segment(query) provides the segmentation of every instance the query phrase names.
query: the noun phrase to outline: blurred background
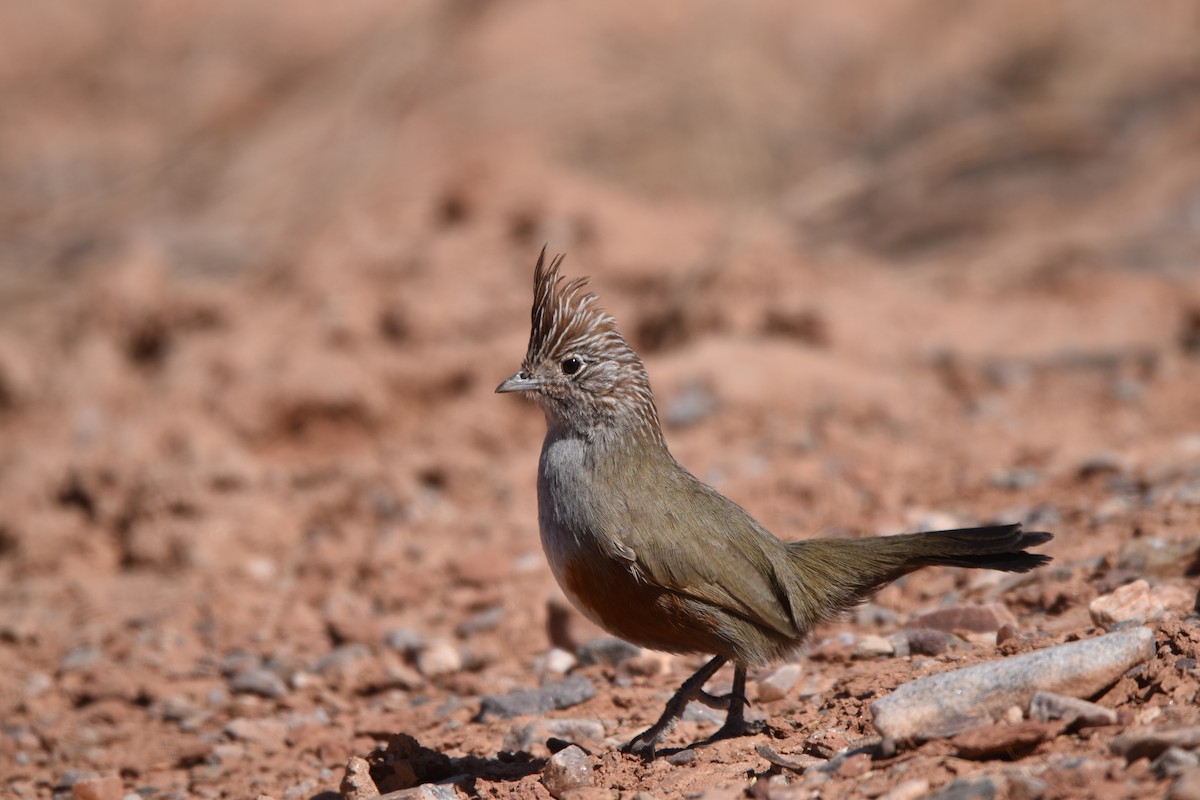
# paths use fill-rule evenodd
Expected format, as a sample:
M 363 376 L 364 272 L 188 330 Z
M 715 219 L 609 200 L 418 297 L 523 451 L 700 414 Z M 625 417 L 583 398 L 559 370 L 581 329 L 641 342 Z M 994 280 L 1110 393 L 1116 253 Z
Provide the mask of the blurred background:
M 20 679 L 0 696 L 0 714 L 22 731 L 0 751 L 18 779 L 43 788 L 70 763 L 241 792 L 249 767 L 205 773 L 187 748 L 239 709 L 211 694 L 246 656 L 287 680 L 348 643 L 369 648 L 325 680 L 345 692 L 332 732 L 288 767 L 258 763 L 276 782 L 307 780 L 365 745 L 350 719 L 369 711 L 413 714 L 404 682 L 368 692 L 383 651 L 405 670 L 425 642 L 449 640 L 459 660 L 435 690 L 463 696 L 520 682 L 546 644 L 544 600 L 556 592 L 537 546 L 533 484 L 543 424 L 532 407 L 491 392 L 524 355 L 533 260 L 545 242 L 591 284 L 648 363 L 675 455 L 788 539 L 817 532 L 880 532 L 1006 516 L 1088 534 L 1057 538 L 1059 561 L 1105 557 L 1142 533 L 1178 539 L 1200 518 L 1200 264 L 1200 7 L 1193 3 L 1055 2 L 700 3 L 399 2 L 49 1 L 0 4 L 0 636 L 0 671 Z M 98 699 L 124 703 L 105 720 L 80 720 Z M 931 602 L 934 586 L 889 597 L 894 604 Z M 455 627 L 497 607 L 486 626 Z M 123 733 L 80 738 L 80 726 Z
M 1123 3 L 1019 3 L 1007 7 L 891 0 L 864 10 L 774 1 L 743 10 L 719 3 L 610 4 L 601 9 L 570 9 L 543 2 L 362 2 L 334 10 L 318 2 L 180 4 L 108 0 L 84 5 L 53 2 L 6 7 L 1 61 L 4 273 L 74 276 L 139 243 L 161 251 L 173 274 L 223 276 L 308 262 L 319 246 L 336 247 L 345 261 L 403 262 L 502 215 L 521 254 L 544 239 L 622 253 L 614 239 L 653 238 L 595 208 L 602 199 L 629 211 L 690 204 L 710 211 L 727 227 L 740 214 L 761 214 L 791 229 L 799 246 L 845 248 L 901 265 L 952 257 L 962 266 L 999 260 L 1009 267 L 1074 259 L 1141 269 L 1179 269 L 1196 258 L 1198 90 L 1195 4 L 1165 2 L 1152 15 Z

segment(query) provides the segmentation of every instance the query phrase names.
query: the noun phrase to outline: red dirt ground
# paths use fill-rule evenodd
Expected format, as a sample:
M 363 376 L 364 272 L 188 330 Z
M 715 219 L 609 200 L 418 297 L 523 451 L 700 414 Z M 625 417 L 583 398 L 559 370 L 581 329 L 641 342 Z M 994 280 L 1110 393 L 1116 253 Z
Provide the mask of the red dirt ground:
M 1053 565 L 1023 578 L 930 569 L 884 591 L 861 614 L 815 633 L 796 689 L 757 706 L 770 732 L 646 764 L 614 748 L 646 725 L 700 658 L 642 655 L 625 665 L 575 668 L 597 687 L 594 699 L 546 717 L 599 720 L 590 797 L 916 797 L 969 775 L 1006 776 L 1009 796 L 1163 797 L 1176 778 L 1108 749 L 1122 730 L 1198 724 L 1196 580 L 1200 559 L 1200 15 L 1192 4 L 1056 3 L 696 4 L 510 2 L 164 3 L 106 0 L 0 7 L 0 663 L 0 786 L 14 797 L 318 797 L 338 791 L 346 763 L 403 733 L 445 757 L 459 797 L 545 797 L 542 741 L 514 754 L 511 736 L 533 718 L 475 722 L 481 696 L 540 684 L 552 643 L 548 608 L 562 601 L 538 547 L 533 477 L 544 424 L 532 406 L 491 392 L 524 355 L 533 260 L 544 241 L 592 285 L 647 362 L 675 457 L 785 537 L 869 533 L 1005 519 L 1054 530 Z M 1177 602 L 1155 623 L 1159 654 L 1097 700 L 1120 712 L 1120 725 L 1053 732 L 1024 752 L 972 761 L 947 738 L 805 774 L 772 765 L 756 748 L 823 757 L 873 740 L 868 703 L 911 678 L 1096 633 L 1088 603 L 1139 577 Z M 855 658 L 856 641 L 897 631 L 911 615 L 945 605 L 1002 602 L 1017 618 L 1018 639 L 961 638 L 942 656 Z M 676 748 L 714 730 L 704 718 L 683 723 L 668 744 Z M 261 693 L 238 691 L 232 676 L 256 668 Z M 597 635 L 568 617 L 572 636 Z

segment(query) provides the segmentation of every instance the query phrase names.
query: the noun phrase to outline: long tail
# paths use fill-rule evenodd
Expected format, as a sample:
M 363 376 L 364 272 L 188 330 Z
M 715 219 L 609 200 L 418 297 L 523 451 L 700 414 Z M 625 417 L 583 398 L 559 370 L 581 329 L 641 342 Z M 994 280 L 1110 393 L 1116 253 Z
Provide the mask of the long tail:
M 848 608 L 869 597 L 882 586 L 916 569 L 936 565 L 992 569 L 1010 572 L 1026 572 L 1052 561 L 1051 557 L 1025 551 L 1053 539 L 1052 533 L 1023 531 L 1019 524 L 853 539 L 814 539 L 788 544 L 796 576 L 808 597 L 819 598 L 817 605 L 832 613 Z

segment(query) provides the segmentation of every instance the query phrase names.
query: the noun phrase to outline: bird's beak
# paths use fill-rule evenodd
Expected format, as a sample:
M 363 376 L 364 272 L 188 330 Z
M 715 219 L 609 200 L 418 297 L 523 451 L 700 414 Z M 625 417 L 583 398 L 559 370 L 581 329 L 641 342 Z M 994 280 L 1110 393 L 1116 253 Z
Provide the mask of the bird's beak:
M 506 379 L 495 389 L 496 393 L 507 393 L 525 391 L 534 391 L 539 389 L 541 385 L 540 381 L 530 376 L 525 371 L 521 371 Z

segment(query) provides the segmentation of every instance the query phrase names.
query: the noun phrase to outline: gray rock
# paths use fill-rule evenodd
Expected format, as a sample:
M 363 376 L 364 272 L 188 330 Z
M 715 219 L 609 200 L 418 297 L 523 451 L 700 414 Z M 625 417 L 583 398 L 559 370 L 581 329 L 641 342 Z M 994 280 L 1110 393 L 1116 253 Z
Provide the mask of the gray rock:
M 890 637 L 894 644 L 898 655 L 916 655 L 935 656 L 947 652 L 955 640 L 952 635 L 944 631 L 927 628 L 915 628 L 899 632 Z M 903 638 L 903 645 L 899 644 L 897 640 Z
M 266 669 L 257 667 L 240 671 L 230 678 L 228 684 L 231 691 L 237 693 L 249 693 L 268 698 L 277 698 L 285 696 L 288 692 L 288 687 L 278 675 Z
M 1128 731 L 1114 738 L 1110 745 L 1110 750 L 1115 754 L 1123 756 L 1129 761 L 1145 758 L 1154 759 L 1173 746 L 1186 750 L 1194 750 L 1200 747 L 1200 725 L 1169 730 L 1143 728 Z
M 583 702 L 595 696 L 595 689 L 591 681 L 582 675 L 573 675 L 556 682 L 547 684 L 537 689 L 514 689 L 506 695 L 488 695 L 483 697 L 477 720 L 483 722 L 495 719 L 508 719 L 523 714 L 543 714 L 552 710 L 567 708 Z
M 875 727 L 885 736 L 901 740 L 923 739 L 947 735 L 987 722 L 1011 706 L 1026 707 L 1037 691 L 1051 691 L 1082 697 L 1092 696 L 1118 679 L 1124 672 L 1155 655 L 1154 632 L 1145 628 L 1137 628 L 960 669 L 910 682 L 871 704 Z
M 459 795 L 452 785 L 434 784 L 423 784 L 417 787 L 391 792 L 378 796 L 378 800 L 459 800 Z
M 615 637 L 602 637 L 585 643 L 578 648 L 577 654 L 580 665 L 585 666 L 597 664 L 616 666 L 641 654 L 641 648 Z
M 329 677 L 334 674 L 341 674 L 356 668 L 358 663 L 368 661 L 371 657 L 371 651 L 369 646 L 361 643 L 352 643 L 339 646 L 321 656 L 312 663 L 309 671 Z
M 221 663 L 220 668 L 223 675 L 230 676 L 246 670 L 260 667 L 262 663 L 261 657 L 257 654 L 239 650 L 235 650 L 226 654 Z
M 472 615 L 458 625 L 455 630 L 457 635 L 464 638 L 480 633 L 492 630 L 499 626 L 506 613 L 504 607 L 497 605 L 483 610 Z
M 100 652 L 97 648 L 89 645 L 83 645 L 72 648 L 64 656 L 59 667 L 60 674 L 93 665 L 100 659 Z
M 957 779 L 935 793 L 926 796 L 926 800 L 994 800 L 1005 796 L 1007 782 L 1003 775 L 993 775 L 971 776 Z
M 592 778 L 592 766 L 588 757 L 579 747 L 572 745 L 551 756 L 543 769 L 542 782 L 552 797 L 558 798 L 571 789 L 590 785 Z
M 1118 452 L 1102 451 L 1092 454 L 1080 462 L 1076 468 L 1076 476 L 1080 479 L 1087 479 L 1097 475 L 1107 475 L 1120 474 L 1127 471 L 1129 467 L 1128 460 Z
M 1154 772 L 1161 777 L 1174 777 L 1180 775 L 1190 769 L 1200 767 L 1200 755 L 1193 751 L 1186 750 L 1176 746 L 1172 746 L 1163 751 L 1153 762 L 1151 766 Z
M 1051 692 L 1038 691 L 1031 699 L 1029 709 L 1030 719 L 1039 722 L 1048 722 L 1058 720 L 1069 720 L 1082 727 L 1116 724 L 1118 720 L 1117 712 L 1088 701 Z
M 387 631 L 384 637 L 384 644 L 391 649 L 409 656 L 414 655 L 425 646 L 425 638 L 421 633 L 407 628 L 394 628 Z
M 1018 468 L 1010 470 L 994 472 L 989 478 L 990 485 L 994 487 L 1014 491 L 1031 489 L 1043 481 L 1043 475 L 1039 470 L 1028 468 Z

